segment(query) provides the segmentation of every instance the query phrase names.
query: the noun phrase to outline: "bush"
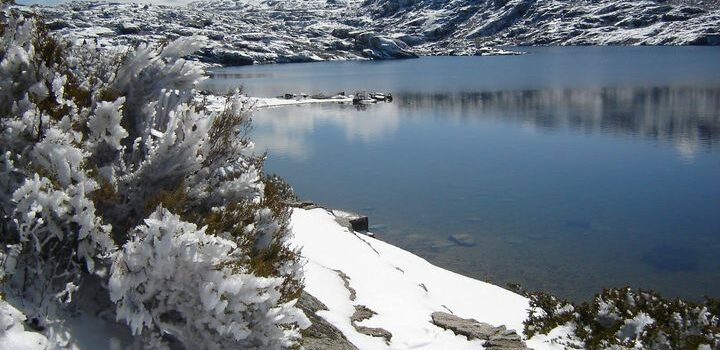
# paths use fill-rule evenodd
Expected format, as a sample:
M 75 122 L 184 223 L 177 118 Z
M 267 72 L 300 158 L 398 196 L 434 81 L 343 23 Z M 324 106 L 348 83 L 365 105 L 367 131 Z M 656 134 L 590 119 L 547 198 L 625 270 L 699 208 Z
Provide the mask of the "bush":
M 292 191 L 277 178 L 263 175 L 263 157 L 254 155 L 252 144 L 245 136 L 251 121 L 248 106 L 238 97 L 229 97 L 222 112 L 210 112 L 193 88 L 203 75 L 198 65 L 181 58 L 199 49 L 199 38 L 182 38 L 163 46 L 141 45 L 119 56 L 101 52 L 91 44 L 75 46 L 56 39 L 33 16 L 17 12 L 3 3 L 0 24 L 0 205 L 2 209 L 0 263 L 1 288 L 11 300 L 21 300 L 26 314 L 41 328 L 48 320 L 62 318 L 63 309 L 77 305 L 73 297 L 90 274 L 109 279 L 109 293 L 116 304 L 117 318 L 129 324 L 135 334 L 142 334 L 148 348 L 162 348 L 175 341 L 190 349 L 218 349 L 230 347 L 275 348 L 292 346 L 308 320 L 293 304 L 303 288 L 300 255 L 287 245 L 289 212 L 284 199 Z
M 708 349 L 720 349 L 720 303 L 716 300 L 708 299 L 702 304 L 687 303 L 681 300 L 667 300 L 655 293 L 646 291 L 634 291 L 628 287 L 619 289 L 606 289 L 595 297 L 592 302 L 578 305 L 563 301 L 544 293 L 525 293 L 530 299 L 530 315 L 524 323 L 526 336 L 531 337 L 536 334 L 546 334 L 558 326 L 568 326 L 573 332 L 570 338 L 562 340 L 566 346 L 573 348 L 602 349 Z

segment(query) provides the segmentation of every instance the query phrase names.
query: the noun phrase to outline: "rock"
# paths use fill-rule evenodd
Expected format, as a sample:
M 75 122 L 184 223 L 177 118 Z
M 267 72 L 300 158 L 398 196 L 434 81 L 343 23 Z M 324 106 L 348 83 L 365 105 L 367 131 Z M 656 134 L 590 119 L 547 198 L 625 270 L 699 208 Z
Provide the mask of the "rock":
M 306 315 L 310 320 L 312 324 L 310 327 L 302 331 L 302 336 L 301 345 L 308 350 L 357 350 L 357 347 L 348 341 L 341 331 L 318 315 L 317 312 L 323 310 L 329 310 L 324 304 L 310 294 L 303 292 L 298 301 L 297 305 Z
M 345 39 L 350 38 L 350 34 L 351 30 L 347 28 L 336 28 L 332 30 L 331 35 L 339 39 Z
M 408 45 L 401 40 L 389 38 L 377 35 L 371 32 L 366 32 L 355 36 L 355 48 L 363 52 L 368 58 L 377 59 L 387 59 L 391 58 L 395 59 L 414 58 L 420 57 L 418 55 L 410 51 Z
M 369 220 L 367 216 L 358 216 L 360 217 L 353 218 L 349 220 L 349 222 L 354 231 L 367 231 L 369 227 Z
M 445 241 L 436 241 L 431 244 L 430 249 L 435 252 L 448 248 L 455 246 L 455 244 L 451 242 Z
M 298 208 L 309 210 L 313 209 L 320 208 L 317 204 L 311 201 L 288 201 L 290 202 L 286 202 L 286 203 L 289 207 Z M 290 99 L 294 98 L 294 95 L 290 94 L 285 94 L 285 99 Z
M 227 66 L 235 66 L 252 65 L 254 62 L 253 58 L 237 51 L 228 50 L 220 49 L 215 50 L 206 50 L 202 55 L 205 59 L 206 62 L 212 63 L 216 63 L 221 64 Z
M 369 217 L 360 215 L 359 214 L 351 213 L 339 210 L 333 210 L 332 212 L 335 216 L 336 220 L 340 225 L 345 227 L 352 231 L 368 231 L 369 225 Z
M 359 333 L 367 335 L 374 337 L 380 337 L 385 339 L 385 341 L 389 343 L 392 337 L 392 333 L 382 328 L 376 328 L 361 326 L 359 326 L 355 323 L 361 322 L 377 314 L 372 310 L 363 305 L 355 305 L 355 311 L 351 317 L 351 322 L 353 326 Z
M 476 245 L 476 244 L 472 236 L 468 234 L 453 234 L 448 237 L 449 240 L 454 243 L 461 246 L 467 247 L 471 247 Z
M 473 319 L 464 319 L 448 313 L 442 312 L 434 312 L 431 316 L 433 324 L 442 328 L 451 330 L 456 334 L 465 336 L 470 340 L 476 339 L 487 340 L 492 336 L 497 334 L 498 330 L 490 324 L 479 322 Z
M 65 28 L 67 28 L 71 26 L 67 21 L 63 20 L 57 20 L 46 23 L 47 28 L 51 30 L 59 30 Z
M 396 39 L 400 40 L 406 44 L 410 46 L 415 46 L 424 44 L 426 41 L 425 37 L 421 35 L 403 35 L 396 38 Z
M 470 340 L 478 339 L 481 340 L 486 340 L 483 345 L 484 348 L 498 350 L 529 350 L 522 340 L 521 336 L 517 334 L 514 330 L 507 330 L 505 326 L 501 326 L 495 327 L 489 324 L 478 321 L 474 319 L 464 319 L 448 313 L 442 312 L 434 312 L 431 316 L 432 323 L 439 327 L 453 331 L 456 334 L 465 336 Z
M 359 333 L 374 337 L 379 337 L 384 338 L 387 343 L 389 343 L 392 337 L 392 333 L 382 328 L 376 328 L 361 326 L 355 326 L 355 328 Z
M 139 25 L 132 23 L 127 23 L 123 22 L 118 25 L 117 28 L 118 33 L 121 34 L 126 35 L 137 34 L 141 32 L 141 29 Z
M 351 317 L 351 322 L 361 322 L 372 317 L 372 316 L 376 315 L 376 313 L 367 307 L 363 305 L 356 305 L 355 310 L 352 316 Z

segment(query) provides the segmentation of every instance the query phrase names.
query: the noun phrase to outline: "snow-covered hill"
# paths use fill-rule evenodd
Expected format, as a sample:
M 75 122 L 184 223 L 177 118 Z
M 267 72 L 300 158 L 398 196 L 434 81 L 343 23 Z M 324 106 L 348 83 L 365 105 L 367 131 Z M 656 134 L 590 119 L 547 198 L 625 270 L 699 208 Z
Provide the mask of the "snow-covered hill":
M 417 0 L 203 0 L 184 6 L 165 6 L 146 4 L 98 2 L 74 2 L 54 7 L 35 7 L 31 9 L 45 15 L 50 28 L 64 35 L 79 39 L 99 40 L 102 45 L 115 46 L 134 42 L 157 41 L 199 34 L 208 38 L 201 59 L 207 62 L 234 65 L 261 63 L 305 62 L 327 60 L 408 58 L 417 55 L 488 54 L 487 46 L 520 45 L 720 45 L 720 9 L 715 0 L 674 1 L 652 0 L 617 1 L 613 0 Z

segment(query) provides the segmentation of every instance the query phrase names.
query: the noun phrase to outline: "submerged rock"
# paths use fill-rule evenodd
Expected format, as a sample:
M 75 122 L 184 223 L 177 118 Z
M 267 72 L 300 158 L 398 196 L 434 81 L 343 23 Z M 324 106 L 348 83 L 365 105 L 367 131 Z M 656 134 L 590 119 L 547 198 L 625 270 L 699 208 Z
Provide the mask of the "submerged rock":
M 449 236 L 448 239 L 452 242 L 458 245 L 466 247 L 471 247 L 476 245 L 474 239 L 471 235 L 462 233 L 464 234 L 454 234 Z
M 435 252 L 448 248 L 455 246 L 455 243 L 450 242 L 446 241 L 436 241 L 431 244 L 430 249 Z

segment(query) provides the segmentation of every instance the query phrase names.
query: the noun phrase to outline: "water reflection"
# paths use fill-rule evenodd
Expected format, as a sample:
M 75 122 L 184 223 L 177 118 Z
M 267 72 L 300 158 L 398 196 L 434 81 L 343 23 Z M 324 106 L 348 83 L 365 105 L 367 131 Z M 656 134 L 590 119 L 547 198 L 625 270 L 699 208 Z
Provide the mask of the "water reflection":
M 706 148 L 716 145 L 720 127 L 720 88 L 652 87 L 630 87 L 612 88 L 608 87 L 597 89 L 572 89 L 504 91 L 450 94 L 405 94 L 398 96 L 398 108 L 411 111 L 430 110 L 441 112 L 432 114 L 439 117 L 468 119 L 473 118 L 490 118 L 520 122 L 525 126 L 541 130 L 545 129 L 570 128 L 590 133 L 621 134 L 694 144 Z
M 632 137 L 661 142 L 671 142 L 680 157 L 691 162 L 699 151 L 709 151 L 717 147 L 720 128 L 720 88 L 666 87 L 612 87 L 585 89 L 558 89 L 439 93 L 402 93 L 397 95 L 394 104 L 370 106 L 366 109 L 358 109 L 352 106 L 329 105 L 297 108 L 279 108 L 260 112 L 254 123 L 265 132 L 258 133 L 256 141 L 274 153 L 301 158 L 305 158 L 312 149 L 306 138 L 311 137 L 316 125 L 327 124 L 342 130 L 347 140 L 368 143 L 390 136 L 398 127 L 400 119 L 437 118 L 470 122 L 477 120 L 491 120 L 521 124 L 523 128 L 535 132 L 550 132 L 560 129 L 574 130 L 589 134 L 603 134 Z
M 381 110 L 382 114 L 364 113 L 369 110 L 364 106 L 357 106 L 337 104 L 308 106 L 275 108 L 260 110 L 253 122 L 256 128 L 253 138 L 259 149 L 268 151 L 275 156 L 284 156 L 300 159 L 305 159 L 313 153 L 313 143 L 310 139 L 318 125 L 330 126 L 341 131 L 347 141 L 369 143 L 390 135 L 397 129 L 399 122 L 398 110 L 386 104 L 371 107 L 379 107 L 375 111 Z

